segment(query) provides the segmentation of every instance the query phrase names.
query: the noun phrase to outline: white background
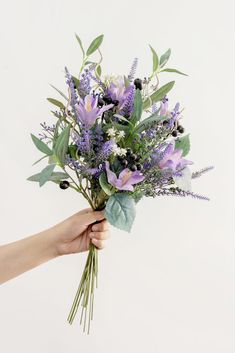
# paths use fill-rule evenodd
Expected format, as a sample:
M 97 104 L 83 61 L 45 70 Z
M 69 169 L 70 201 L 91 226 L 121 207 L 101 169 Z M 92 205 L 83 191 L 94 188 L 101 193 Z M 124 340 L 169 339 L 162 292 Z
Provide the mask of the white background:
M 235 287 L 234 283 L 235 265 L 234 198 L 234 138 L 235 134 L 234 91 L 234 1 L 182 1 L 112 1 L 16 1 L 1 1 L 0 28 L 0 82 L 1 122 L 0 129 L 1 187 L 0 191 L 1 223 L 1 243 L 7 243 L 38 232 L 69 216 L 86 205 L 80 196 L 71 191 L 64 192 L 48 182 L 41 190 L 36 184 L 25 181 L 28 176 L 37 172 L 44 164 L 32 167 L 32 163 L 41 156 L 33 146 L 29 134 L 39 132 L 39 122 L 51 120 L 50 111 L 51 107 L 45 97 L 59 98 L 49 83 L 66 90 L 63 69 L 66 64 L 75 75 L 80 66 L 81 54 L 73 33 L 78 32 L 86 45 L 96 36 L 104 32 L 105 38 L 102 48 L 104 57 L 103 71 L 107 73 L 127 73 L 134 57 L 139 57 L 139 76 L 148 75 L 151 69 L 151 55 L 148 42 L 161 54 L 170 46 L 173 52 L 170 65 L 189 73 L 188 78 L 169 74 L 162 75 L 162 82 L 176 78 L 176 86 L 170 96 L 172 107 L 177 100 L 185 107 L 184 126 L 191 134 L 192 148 L 189 156 L 194 162 L 193 171 L 212 164 L 217 168 L 194 183 L 194 191 L 212 197 L 210 202 L 187 199 L 160 198 L 144 200 L 138 207 L 138 216 L 131 235 L 113 229 L 107 248 L 100 255 L 99 289 L 96 293 L 95 318 L 90 336 L 83 335 L 77 322 L 71 327 L 65 322 L 85 261 L 85 255 L 75 255 L 57 259 L 0 286 L 0 351 L 6 353 L 73 353 L 77 352 L 94 353 L 144 352 L 153 353 L 199 353 L 218 352 L 235 353 Z

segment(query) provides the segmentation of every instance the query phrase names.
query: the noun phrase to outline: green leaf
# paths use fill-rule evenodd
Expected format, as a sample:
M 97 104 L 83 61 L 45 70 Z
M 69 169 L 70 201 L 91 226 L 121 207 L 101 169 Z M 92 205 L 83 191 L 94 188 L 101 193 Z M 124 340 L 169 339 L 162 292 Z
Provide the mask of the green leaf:
M 165 95 L 173 88 L 175 81 L 172 81 L 168 83 L 159 88 L 159 89 L 150 96 L 151 100 L 150 102 L 150 99 L 146 99 L 143 103 L 143 110 L 146 110 L 152 104 L 159 101 L 164 98 Z
M 63 103 L 53 98 L 47 98 L 48 101 L 54 105 L 60 108 L 61 109 L 65 109 L 65 107 Z
M 158 56 L 156 52 L 152 47 L 150 44 L 149 46 L 152 52 L 153 58 L 153 73 L 155 73 L 157 71 L 159 62 Z
M 175 144 L 175 148 L 180 149 L 184 150 L 183 151 L 183 154 L 181 155 L 185 156 L 189 153 L 190 149 L 190 142 L 189 135 L 190 134 L 186 135 L 180 138 L 176 139 Z
M 31 133 L 31 137 L 34 143 L 38 150 L 39 150 L 47 155 L 52 155 L 53 153 L 51 149 L 46 145 L 48 144 L 46 144 L 34 135 L 32 134 Z
M 51 84 L 49 85 L 58 92 L 64 99 L 68 101 L 68 99 L 64 93 Z
M 70 178 L 69 177 L 67 173 L 59 172 L 53 172 L 48 180 L 49 181 L 58 181 L 66 179 Z M 38 173 L 33 175 L 26 179 L 29 181 L 39 182 L 40 180 L 41 173 Z
M 165 117 L 167 116 L 160 116 L 156 114 L 152 114 L 151 116 L 145 119 L 135 128 L 134 133 L 140 133 L 147 129 L 149 126 L 150 125 L 154 123 L 155 124 L 167 118 Z
M 107 219 L 109 223 L 118 228 L 122 230 L 124 230 L 130 232 L 133 223 L 136 215 L 135 206 L 135 202 L 133 198 L 126 193 L 116 193 L 111 196 L 110 197 L 106 205 L 105 210 L 105 214 Z
M 104 35 L 103 34 L 99 36 L 94 39 L 91 43 L 87 50 L 86 55 L 88 56 L 95 52 L 100 46 L 103 40 Z
M 70 136 L 70 131 L 71 125 L 69 124 L 62 132 L 59 136 L 55 144 L 54 151 L 55 155 L 58 159 L 63 166 L 65 164 L 65 160 L 68 149 L 69 138 Z
M 138 89 L 137 88 L 135 92 L 134 103 L 134 108 L 133 113 L 131 118 L 131 122 L 134 124 L 135 124 L 140 120 L 142 113 L 142 108 L 143 104 L 141 91 Z
M 44 156 L 40 158 L 40 159 L 33 163 L 33 166 L 40 162 L 42 160 L 48 157 L 48 155 L 44 155 Z
M 75 36 L 78 42 L 83 54 L 83 58 L 85 55 L 85 53 L 82 42 L 79 36 L 75 33 Z
M 100 175 L 99 179 L 99 183 L 102 189 L 107 195 L 111 196 L 114 192 L 113 187 L 108 183 L 106 174 L 104 172 Z
M 123 116 L 119 114 L 114 114 L 113 117 L 118 119 L 118 120 L 126 122 L 127 124 L 131 124 L 131 125 L 133 124 L 129 121 L 131 120 L 129 120 Z
M 102 72 L 101 67 L 99 64 L 96 68 L 96 72 L 98 76 L 99 77 L 100 77 Z
M 160 67 L 163 67 L 168 61 L 170 57 L 171 53 L 171 49 L 169 48 L 160 58 Z
M 167 68 L 160 71 L 163 72 L 171 72 L 183 75 L 188 76 L 188 75 L 176 69 Z
M 80 83 L 79 79 L 74 76 L 72 76 L 73 81 L 75 84 L 76 88 L 79 88 L 79 83 Z
M 47 166 L 41 171 L 39 181 L 39 185 L 40 187 L 44 185 L 47 181 L 49 181 L 53 171 L 55 167 L 55 164 L 51 164 Z

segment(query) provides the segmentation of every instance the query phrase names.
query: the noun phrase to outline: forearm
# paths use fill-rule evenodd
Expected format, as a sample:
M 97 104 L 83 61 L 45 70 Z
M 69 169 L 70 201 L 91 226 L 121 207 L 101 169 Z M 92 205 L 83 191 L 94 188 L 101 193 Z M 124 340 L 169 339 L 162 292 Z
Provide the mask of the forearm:
M 15 242 L 0 247 L 0 284 L 5 282 L 35 267 L 56 257 L 57 253 L 55 243 L 55 239 L 54 234 L 52 229 L 49 229 L 37 234 Z

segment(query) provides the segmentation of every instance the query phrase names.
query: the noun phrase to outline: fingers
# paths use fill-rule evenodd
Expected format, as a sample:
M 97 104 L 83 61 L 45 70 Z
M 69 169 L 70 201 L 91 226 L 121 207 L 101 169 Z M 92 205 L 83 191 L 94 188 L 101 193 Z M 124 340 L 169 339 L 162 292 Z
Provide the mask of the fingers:
M 107 231 L 103 231 L 99 232 L 97 231 L 95 232 L 91 232 L 89 235 L 91 239 L 91 242 L 99 249 L 103 249 L 105 245 L 105 239 L 106 241 L 109 237 L 109 232 Z
M 103 211 L 90 211 L 89 213 L 89 211 L 87 212 L 82 215 L 84 220 L 84 223 L 87 225 L 89 225 L 97 221 L 101 221 L 105 218 L 104 213 Z
M 98 223 L 93 225 L 92 227 L 92 231 L 97 232 L 101 232 L 108 231 L 109 228 L 107 220 L 102 220 L 102 221 Z

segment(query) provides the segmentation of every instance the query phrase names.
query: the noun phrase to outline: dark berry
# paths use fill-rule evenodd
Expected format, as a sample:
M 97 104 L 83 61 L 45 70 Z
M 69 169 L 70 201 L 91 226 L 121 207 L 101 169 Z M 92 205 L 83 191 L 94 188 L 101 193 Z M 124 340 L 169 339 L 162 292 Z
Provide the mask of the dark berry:
M 98 99 L 98 106 L 102 107 L 105 103 L 103 99 L 100 97 Z
M 70 185 L 70 183 L 66 180 L 62 181 L 61 181 L 59 185 L 60 188 L 64 190 L 68 188 Z
M 121 161 L 121 165 L 125 167 L 128 165 L 128 161 L 124 159 L 124 160 Z
M 130 168 L 131 171 L 133 172 L 137 170 L 137 166 L 135 165 L 131 165 Z
M 179 125 L 181 126 L 178 126 L 177 130 L 181 133 L 184 133 L 184 129 L 183 126 Z
M 137 155 L 136 154 L 132 154 L 131 153 L 130 158 L 132 161 L 136 161 L 137 157 Z
M 140 160 L 140 156 L 137 156 L 135 160 L 137 162 L 141 161 Z
M 122 156 L 118 155 L 117 158 L 120 162 L 124 160 L 125 158 Z
M 168 121 L 166 120 L 164 120 L 163 123 L 164 126 L 168 124 Z
M 138 169 L 139 171 L 142 170 L 143 166 L 142 165 L 138 163 L 139 164 L 136 164 L 137 171 Z
M 134 81 L 135 88 L 141 90 L 142 90 L 142 80 L 138 78 L 137 77 Z
M 112 102 L 112 98 L 108 95 L 104 95 L 103 97 L 103 101 L 107 104 L 111 104 Z
M 171 133 L 173 137 L 177 137 L 177 131 L 175 130 Z
M 130 148 L 127 148 L 127 150 L 126 155 L 129 156 L 131 155 L 132 151 Z
M 127 113 L 123 116 L 127 119 L 129 119 L 130 118 L 130 114 Z
M 114 100 L 111 102 L 115 105 L 113 106 L 118 106 L 119 102 L 118 100 Z

